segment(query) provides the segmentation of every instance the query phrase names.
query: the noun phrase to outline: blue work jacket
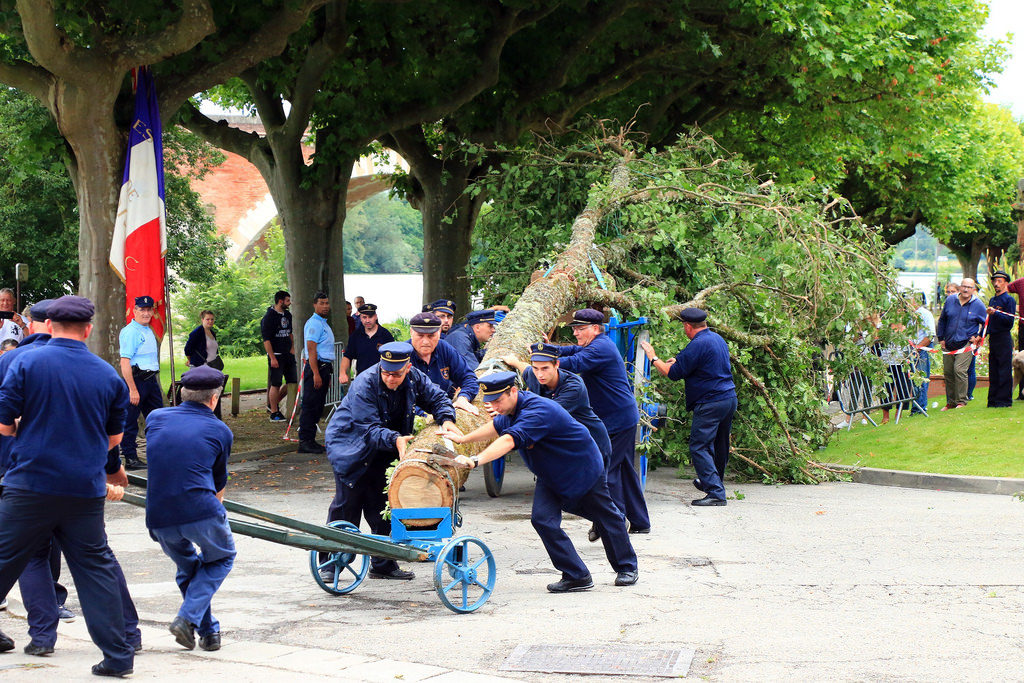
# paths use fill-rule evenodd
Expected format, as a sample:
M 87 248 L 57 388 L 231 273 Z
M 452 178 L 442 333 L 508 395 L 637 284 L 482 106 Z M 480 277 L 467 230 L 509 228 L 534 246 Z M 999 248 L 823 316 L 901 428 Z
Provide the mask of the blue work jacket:
M 458 398 L 454 394 L 454 388 L 459 387 L 459 396 L 465 396 L 470 403 L 475 399 L 479 389 L 477 377 L 459 354 L 449 343 L 442 339 L 438 343 L 431 357 L 429 366 L 414 352 L 412 356 L 413 367 L 421 371 L 451 399 Z
M 484 350 L 480 347 L 480 343 L 471 327 L 463 327 L 456 331 L 450 331 L 444 340 L 456 350 L 466 363 L 469 370 L 475 370 L 484 357 Z
M 936 335 L 939 341 L 945 341 L 947 350 L 955 350 L 966 346 L 971 337 L 979 334 L 987 314 L 984 304 L 976 298 L 972 298 L 967 304 L 961 304 L 958 295 L 952 294 L 946 300 L 936 326 Z
M 700 403 L 708 403 L 736 397 L 735 386 L 731 370 L 731 363 L 727 344 L 721 336 L 706 327 L 697 333 L 675 357 L 676 362 L 669 367 L 668 378 L 675 381 L 685 380 L 684 393 L 687 410 L 693 410 L 694 406 Z
M 440 424 L 446 421 L 455 421 L 454 409 L 446 394 L 424 374 L 412 367 L 405 380 L 395 391 L 404 392 L 404 408 L 401 417 L 401 433 L 387 427 L 394 417 L 389 413 L 384 386 L 377 364 L 362 372 L 353 380 L 347 393 L 329 423 L 326 432 L 327 457 L 340 480 L 350 487 L 358 480 L 377 454 L 383 451 L 396 453 L 396 441 L 399 436 L 408 435 L 413 431 L 414 407 L 418 406 Z
M 601 333 L 586 346 L 558 346 L 561 368 L 581 376 L 587 388 L 591 404 L 595 412 L 604 423 L 609 435 L 637 426 L 639 414 L 632 387 L 627 376 L 623 359 L 614 343 L 605 333 Z
M 606 428 L 591 406 L 587 389 L 581 377 L 575 374 L 559 368 L 559 381 L 553 392 L 539 382 L 530 366 L 523 370 L 523 379 L 527 389 L 531 392 L 554 401 L 564 408 L 572 417 L 589 431 L 607 465 L 611 452 L 611 444 Z

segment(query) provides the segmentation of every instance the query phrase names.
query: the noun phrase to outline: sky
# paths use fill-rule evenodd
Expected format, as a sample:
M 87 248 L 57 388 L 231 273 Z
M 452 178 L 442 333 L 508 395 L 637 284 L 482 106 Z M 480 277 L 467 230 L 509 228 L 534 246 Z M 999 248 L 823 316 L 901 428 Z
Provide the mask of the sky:
M 1002 74 L 997 74 L 995 80 L 996 86 L 986 99 L 993 102 L 1009 106 L 1017 118 L 1024 118 L 1024 0 L 989 0 L 990 13 L 987 24 L 983 32 L 986 37 L 1005 39 L 1008 32 L 1015 34 L 1008 48 L 1009 55 Z

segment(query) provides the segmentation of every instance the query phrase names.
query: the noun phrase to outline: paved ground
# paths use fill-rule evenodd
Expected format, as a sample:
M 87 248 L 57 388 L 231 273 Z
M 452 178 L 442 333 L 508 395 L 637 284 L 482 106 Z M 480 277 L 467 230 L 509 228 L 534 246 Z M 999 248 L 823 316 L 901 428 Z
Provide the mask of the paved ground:
M 655 472 L 648 487 L 655 533 L 633 537 L 641 560 L 641 579 L 636 587 L 616 588 L 600 547 L 585 542 L 586 522 L 572 518 L 565 523 L 595 575 L 594 591 L 558 596 L 545 593 L 544 584 L 557 579 L 528 521 L 532 478 L 520 464 L 510 468 L 503 497 L 489 500 L 475 475 L 463 499 L 464 532 L 478 536 L 492 548 L 498 563 L 498 584 L 490 601 L 474 615 L 455 615 L 442 606 L 433 590 L 429 564 L 415 564 L 416 580 L 398 583 L 367 579 L 351 596 L 333 598 L 319 589 L 310 577 L 307 553 L 241 537 L 239 562 L 214 603 L 227 644 L 220 654 L 184 653 L 165 630 L 178 605 L 171 567 L 144 531 L 141 511 L 122 504 L 109 507 L 108 529 L 145 623 L 145 652 L 136 659 L 136 678 L 173 679 L 229 675 L 236 680 L 301 679 L 473 681 L 475 675 L 561 683 L 578 677 L 501 671 L 503 661 L 518 644 L 556 643 L 657 645 L 697 650 L 688 677 L 715 680 L 789 679 L 810 680 L 1008 680 L 1024 678 L 1024 568 L 1020 551 L 1024 504 L 1008 496 L 940 492 L 842 483 L 800 487 L 728 486 L 745 496 L 724 508 L 694 509 L 687 504 L 698 492 L 667 470 Z M 313 521 L 323 519 L 332 489 L 327 464 L 296 453 L 235 466 L 229 498 Z M 17 654 L 0 655 L 0 676 L 12 680 L 85 680 L 99 654 L 86 639 L 82 621 L 62 626 L 57 655 L 42 660 L 19 654 L 26 640 L 24 622 L 3 615 L 0 626 L 19 641 Z

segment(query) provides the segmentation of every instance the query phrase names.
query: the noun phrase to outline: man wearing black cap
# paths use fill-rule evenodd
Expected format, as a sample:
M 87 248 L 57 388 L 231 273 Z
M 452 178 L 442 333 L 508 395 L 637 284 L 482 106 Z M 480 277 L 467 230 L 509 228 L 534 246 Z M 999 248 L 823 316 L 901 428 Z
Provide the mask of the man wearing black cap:
M 724 339 L 706 326 L 706 311 L 695 308 L 685 308 L 677 316 L 684 324 L 684 332 L 691 341 L 669 362 L 661 361 L 649 342 L 641 342 L 641 346 L 657 371 L 672 380 L 686 380 L 684 388 L 686 407 L 692 414 L 689 447 L 690 458 L 697 474 L 694 486 L 705 493 L 706 497 L 690 502 L 695 506 L 726 506 L 726 495 L 723 482 L 729 454 L 731 422 L 737 407 L 737 401 L 728 347 Z
M 119 333 L 120 351 L 120 369 L 128 388 L 130 402 L 124 428 L 124 439 L 120 446 L 127 470 L 140 469 L 146 467 L 137 456 L 138 421 L 141 414 L 144 419 L 154 410 L 164 407 L 159 379 L 159 345 L 150 324 L 154 315 L 155 302 L 151 296 L 141 296 L 134 299 L 133 320 Z
M 231 570 L 236 553 L 232 535 L 222 502 L 228 476 L 227 465 L 233 440 L 232 431 L 213 414 L 224 383 L 224 374 L 208 366 L 200 366 L 182 374 L 182 402 L 180 406 L 155 411 L 150 415 L 147 446 L 148 476 L 146 507 L 146 523 L 151 535 L 177 567 L 176 581 L 183 596 L 183 602 L 169 629 L 179 644 L 188 649 L 195 649 L 197 629 L 200 648 L 209 651 L 221 649 L 220 623 L 212 616 L 211 603 L 213 596 Z
M 491 339 L 495 331 L 495 319 L 494 310 L 485 310 L 471 311 L 465 318 L 466 325 L 452 331 L 445 337 L 445 341 L 451 345 L 460 355 L 471 370 L 475 370 L 483 359 L 485 352 L 482 345 Z
M 634 585 L 638 578 L 638 562 L 627 533 L 625 518 L 613 501 L 607 487 L 603 459 L 590 433 L 556 402 L 529 392 L 520 392 L 515 385 L 516 373 L 497 371 L 480 379 L 483 398 L 494 416 L 493 420 L 466 435 L 444 429 L 446 436 L 456 443 L 492 441 L 479 455 L 469 458 L 459 455 L 456 461 L 474 468 L 501 457 L 516 448 L 536 478 L 531 520 L 554 565 L 562 574 L 562 579 L 546 587 L 551 592 L 560 593 L 586 590 L 594 587 L 592 576 L 560 525 L 563 511 L 588 519 L 598 527 L 608 561 L 617 573 L 615 586 Z
M 447 335 L 451 329 L 454 322 L 454 316 L 456 308 L 455 302 L 449 299 L 439 299 L 424 306 L 423 312 L 431 312 L 435 314 L 441 322 L 440 331 L 440 339 L 446 339 Z
M 595 309 L 583 309 L 574 312 L 571 327 L 579 345 L 558 347 L 562 369 L 578 374 L 584 379 L 593 410 L 603 421 L 608 432 L 612 450 L 607 475 L 608 487 L 614 501 L 630 521 L 630 533 L 649 533 L 651 524 L 639 476 L 634 468 L 636 429 L 639 419 L 639 413 L 632 386 L 627 376 L 623 359 L 615 345 L 604 332 L 604 315 Z
M 411 343 L 415 350 L 412 360 L 413 366 L 422 372 L 450 398 L 454 398 L 453 406 L 479 416 L 479 409 L 472 405 L 478 391 L 478 380 L 474 373 L 454 348 L 441 338 L 441 320 L 432 312 L 416 314 L 410 321 Z
M 1012 295 L 1008 293 L 1009 275 L 1003 271 L 996 271 L 991 278 L 996 295 L 990 299 L 987 309 L 989 319 L 987 331 L 989 338 L 989 372 L 990 380 L 987 407 L 1012 407 L 1013 376 L 1012 369 L 1013 341 L 1011 333 L 1016 312 L 1016 302 Z
M 352 361 L 356 361 L 356 374 L 376 364 L 380 358 L 379 349 L 381 345 L 395 341 L 391 332 L 379 324 L 376 305 L 363 302 L 359 309 L 359 318 L 360 324 L 348 341 L 343 352 L 339 374 L 339 380 L 343 385 L 349 382 L 349 372 Z
M 390 535 L 391 523 L 382 516 L 386 503 L 386 472 L 392 461 L 401 457 L 412 436 L 415 407 L 430 414 L 444 428 L 461 434 L 455 424 L 455 412 L 446 395 L 423 373 L 411 366 L 413 347 L 407 342 L 391 342 L 381 346 L 379 362 L 357 376 L 328 425 L 326 433 L 327 455 L 335 474 L 336 494 L 329 510 L 328 521 L 345 520 L 358 526 L 364 516 L 373 534 Z M 369 575 L 374 578 L 407 580 L 414 577 L 413 571 L 402 571 L 394 560 L 373 557 Z M 337 579 L 331 566 L 321 568 L 321 577 L 326 583 L 336 585 Z
M 0 392 L 0 434 L 14 437 L 19 418 L 10 467 L 3 479 L 4 494 L 0 504 L 0 596 L 7 593 L 34 554 L 54 535 L 58 539 L 72 573 L 90 634 L 105 658 L 91 670 L 97 675 L 122 676 L 132 673 L 134 649 L 127 639 L 120 572 L 106 539 L 103 516 L 107 483 L 125 483 L 123 468 L 110 472 L 107 454 L 121 440 L 129 391 L 108 364 L 89 352 L 84 341 L 92 331 L 93 304 L 80 296 L 64 296 L 49 305 L 51 340 L 42 348 L 15 359 L 7 371 Z M 14 643 L 0 633 L 0 649 L 11 649 Z

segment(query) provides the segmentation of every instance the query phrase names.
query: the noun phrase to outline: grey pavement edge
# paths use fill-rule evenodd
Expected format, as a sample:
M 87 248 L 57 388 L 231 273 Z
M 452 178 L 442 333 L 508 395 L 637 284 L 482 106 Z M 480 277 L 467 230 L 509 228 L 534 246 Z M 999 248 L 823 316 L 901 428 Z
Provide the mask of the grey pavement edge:
M 881 469 L 875 468 L 832 465 L 832 467 L 849 471 L 855 483 L 884 486 L 925 489 L 954 492 L 1005 495 L 1013 495 L 1019 492 L 1024 492 L 1024 479 L 961 475 L 956 475 Z

